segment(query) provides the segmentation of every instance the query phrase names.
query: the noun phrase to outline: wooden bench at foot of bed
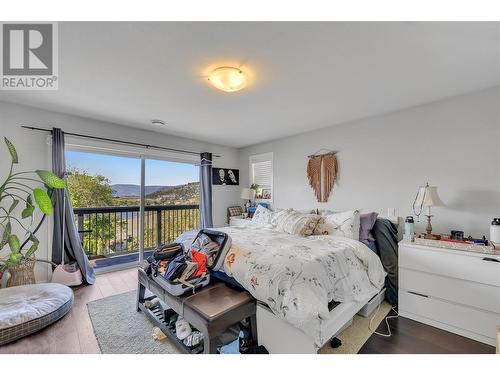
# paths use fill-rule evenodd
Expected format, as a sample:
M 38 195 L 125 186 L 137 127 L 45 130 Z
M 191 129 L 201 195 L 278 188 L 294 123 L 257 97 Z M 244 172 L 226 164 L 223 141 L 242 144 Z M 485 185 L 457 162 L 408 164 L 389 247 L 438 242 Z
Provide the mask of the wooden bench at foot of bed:
M 161 329 L 183 353 L 196 353 L 185 346 L 165 324 L 164 311 L 150 310 L 145 307 L 145 290 L 147 289 L 162 301 L 171 309 L 181 316 L 204 335 L 204 353 L 217 353 L 218 337 L 232 326 L 243 320 L 249 320 L 251 333 L 255 343 L 257 343 L 256 324 L 256 301 L 248 292 L 234 289 L 221 282 L 215 282 L 199 290 L 194 294 L 189 293 L 182 296 L 174 296 L 166 291 L 155 281 L 146 275 L 143 269 L 138 269 L 138 278 L 137 311 L 143 311 L 150 320 Z

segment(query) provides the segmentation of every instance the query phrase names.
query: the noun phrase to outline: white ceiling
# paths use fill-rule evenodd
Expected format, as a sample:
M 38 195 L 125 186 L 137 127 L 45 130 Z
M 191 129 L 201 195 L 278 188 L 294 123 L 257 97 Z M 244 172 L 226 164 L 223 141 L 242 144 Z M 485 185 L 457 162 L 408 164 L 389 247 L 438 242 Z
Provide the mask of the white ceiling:
M 231 146 L 240 147 L 413 106 L 500 84 L 500 23 L 421 23 L 409 22 L 387 23 L 218 23 L 59 23 L 59 91 L 0 91 L 0 100 L 30 105 L 122 124 Z M 216 90 L 207 84 L 206 76 L 212 67 L 228 64 L 240 66 L 252 75 L 251 83 L 243 92 L 227 93 Z M 163 119 L 168 124 L 164 127 L 150 125 L 149 119 Z

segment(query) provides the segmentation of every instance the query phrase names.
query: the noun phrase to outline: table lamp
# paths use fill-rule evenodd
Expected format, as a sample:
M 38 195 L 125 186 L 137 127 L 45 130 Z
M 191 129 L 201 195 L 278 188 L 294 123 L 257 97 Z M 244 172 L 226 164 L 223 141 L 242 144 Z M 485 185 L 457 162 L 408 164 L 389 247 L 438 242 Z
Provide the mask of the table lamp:
M 426 234 L 425 237 L 427 239 L 433 239 L 437 240 L 440 239 L 440 236 L 432 234 L 431 217 L 434 215 L 431 215 L 431 207 L 446 206 L 441 200 L 437 192 L 437 186 L 431 186 L 430 187 L 428 183 L 424 186 L 420 186 L 414 201 L 413 205 L 413 209 L 414 213 L 418 218 L 422 211 L 423 207 L 425 207 L 427 212 L 425 215 L 427 218 Z M 417 214 L 417 209 L 420 211 Z
M 249 188 L 243 188 L 240 198 L 248 201 L 245 204 L 246 211 L 248 212 L 248 208 L 251 204 L 251 202 L 254 198 L 255 192 Z

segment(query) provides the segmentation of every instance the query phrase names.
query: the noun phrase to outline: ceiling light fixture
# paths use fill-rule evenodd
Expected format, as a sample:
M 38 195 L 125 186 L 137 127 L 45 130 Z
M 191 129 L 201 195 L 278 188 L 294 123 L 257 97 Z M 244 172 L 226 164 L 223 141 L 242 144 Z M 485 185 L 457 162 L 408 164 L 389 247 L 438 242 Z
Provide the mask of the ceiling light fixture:
M 209 82 L 216 88 L 226 92 L 233 92 L 238 91 L 242 89 L 246 86 L 247 82 L 247 78 L 245 74 L 241 69 L 233 67 L 219 67 L 211 72 L 208 78 Z

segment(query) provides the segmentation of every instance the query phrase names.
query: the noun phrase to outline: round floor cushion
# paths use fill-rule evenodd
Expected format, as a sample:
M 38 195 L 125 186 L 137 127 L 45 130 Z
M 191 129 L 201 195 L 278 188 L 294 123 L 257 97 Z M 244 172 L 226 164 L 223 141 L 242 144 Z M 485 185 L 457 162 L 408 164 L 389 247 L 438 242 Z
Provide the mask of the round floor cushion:
M 74 299 L 73 292 L 69 287 L 55 283 L 38 284 L 28 285 L 0 289 L 0 345 L 3 345 L 38 331 L 57 321 L 69 312 L 73 304 Z

